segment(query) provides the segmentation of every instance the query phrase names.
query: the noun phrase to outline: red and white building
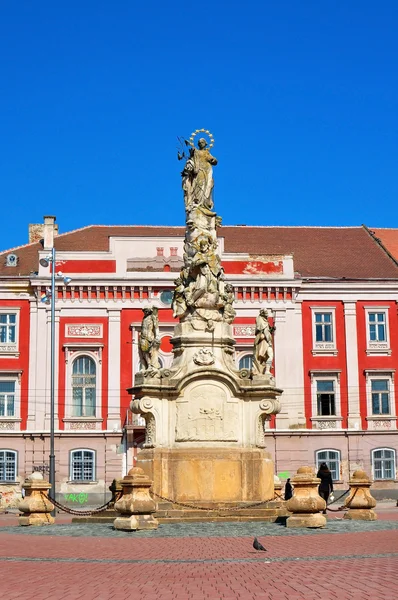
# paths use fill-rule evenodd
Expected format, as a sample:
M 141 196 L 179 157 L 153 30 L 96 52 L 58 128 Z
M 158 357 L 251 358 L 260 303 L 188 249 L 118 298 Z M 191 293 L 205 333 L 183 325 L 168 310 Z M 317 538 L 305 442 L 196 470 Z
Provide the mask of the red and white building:
M 51 267 L 42 267 L 39 262 L 56 245 L 57 269 L 73 279 L 67 287 L 58 277 L 55 309 L 56 407 L 55 437 L 57 492 L 60 502 L 102 505 L 112 479 L 123 476 L 132 465 L 144 437 L 143 422 L 127 410 L 131 399 L 127 391 L 140 367 L 137 342 L 143 307 L 149 304 L 158 305 L 161 334 L 161 360 L 164 367 L 172 363 L 171 341 L 174 323 L 170 307 L 174 280 L 182 265 L 184 227 L 92 226 L 58 235 L 54 217 L 45 217 L 45 224 L 30 226 L 30 243 L 0 254 L 0 492 L 4 499 L 13 494 L 32 470 L 48 471 L 50 416 L 50 306 L 40 300 L 49 285 Z M 375 478 L 375 495 L 398 497 L 397 462 L 398 441 L 397 428 L 398 394 L 395 377 L 398 366 L 398 264 L 394 256 L 398 247 L 396 230 L 369 231 L 366 227 L 337 228 L 305 227 L 226 227 L 219 228 L 219 248 L 226 277 L 234 286 L 237 316 L 234 325 L 237 366 L 250 366 L 255 317 L 261 307 L 271 308 L 276 328 L 274 368 L 277 386 L 283 389 L 282 412 L 267 423 L 268 450 L 273 454 L 276 473 L 294 473 L 299 466 L 328 462 L 341 488 L 346 488 L 349 475 L 360 466 Z

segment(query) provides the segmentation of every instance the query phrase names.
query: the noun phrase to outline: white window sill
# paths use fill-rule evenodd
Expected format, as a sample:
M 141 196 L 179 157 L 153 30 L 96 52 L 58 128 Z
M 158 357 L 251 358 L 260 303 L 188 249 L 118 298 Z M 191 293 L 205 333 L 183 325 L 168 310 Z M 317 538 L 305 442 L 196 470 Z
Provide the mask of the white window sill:
M 98 484 L 98 481 L 87 481 L 73 480 L 69 480 L 68 479 L 67 484 L 80 485 L 93 485 Z
M 0 416 L 0 422 L 21 422 L 22 420 L 22 419 L 18 417 L 6 416 Z
M 369 346 L 366 350 L 366 353 L 368 356 L 371 355 L 390 356 L 392 352 L 390 348 L 386 347 L 369 348 Z
M 13 358 L 19 358 L 20 354 L 21 353 L 17 350 L 4 350 L 0 349 L 0 357 Z
M 7 481 L 1 480 L 0 482 L 0 486 L 13 485 L 18 485 L 19 487 L 20 483 L 17 481 Z
M 66 423 L 71 422 L 98 422 L 102 423 L 103 422 L 103 418 L 95 417 L 66 417 L 61 420 Z
M 317 347 L 312 349 L 312 355 L 316 356 L 317 355 L 333 356 L 337 356 L 338 352 L 337 348 L 317 348 Z

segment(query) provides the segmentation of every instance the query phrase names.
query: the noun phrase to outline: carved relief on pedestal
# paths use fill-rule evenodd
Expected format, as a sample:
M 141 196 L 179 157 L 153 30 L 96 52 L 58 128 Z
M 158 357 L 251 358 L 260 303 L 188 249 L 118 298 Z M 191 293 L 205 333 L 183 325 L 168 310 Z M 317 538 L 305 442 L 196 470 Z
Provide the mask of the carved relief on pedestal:
M 193 360 L 196 364 L 201 365 L 205 365 L 205 366 L 213 364 L 215 361 L 214 355 L 212 351 L 208 348 L 202 348 L 194 355 Z
M 177 403 L 176 441 L 237 441 L 238 411 L 238 404 L 228 399 L 227 391 L 221 385 L 200 383 L 185 392 L 184 400 Z

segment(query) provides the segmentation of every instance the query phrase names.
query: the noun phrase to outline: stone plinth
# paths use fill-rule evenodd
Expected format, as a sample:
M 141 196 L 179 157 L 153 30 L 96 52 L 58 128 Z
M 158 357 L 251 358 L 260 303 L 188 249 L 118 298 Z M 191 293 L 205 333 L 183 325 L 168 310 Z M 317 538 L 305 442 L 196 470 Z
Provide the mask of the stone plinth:
M 276 500 L 280 500 L 282 499 L 283 491 L 283 485 L 278 476 L 274 475 L 274 496 Z
M 274 499 L 273 474 L 273 464 L 270 454 L 261 449 L 249 448 L 205 448 L 164 448 L 144 449 L 138 454 L 137 463 L 153 481 L 153 492 L 173 502 L 187 502 L 212 506 L 217 503 L 256 502 Z
M 297 473 L 291 482 L 294 487 L 294 496 L 286 502 L 286 507 L 289 512 L 294 513 L 287 519 L 286 526 L 290 528 L 318 528 L 326 526 L 326 518 L 319 512 L 326 509 L 326 502 L 318 495 L 318 487 L 321 480 L 316 477 L 312 468 L 308 466 L 303 466 L 298 469 Z
M 122 493 L 122 485 L 123 479 L 114 479 L 108 489 L 109 489 L 112 495 L 111 501 L 108 506 L 107 510 L 114 510 L 114 505 L 118 498 L 119 499 Z
M 376 505 L 376 501 L 372 496 L 369 489 L 373 483 L 363 470 L 356 470 L 353 474 L 349 482 L 350 488 L 350 493 L 343 505 L 350 510 L 344 515 L 344 519 L 359 520 L 365 520 L 370 521 L 377 520 L 377 515 L 373 509 Z
M 114 508 L 117 513 L 121 513 L 121 516 L 116 518 L 114 522 L 114 528 L 122 530 L 128 530 L 157 529 L 158 525 L 158 521 L 153 516 L 157 509 L 157 504 L 149 494 L 149 490 L 152 485 L 152 481 L 145 474 L 141 468 L 135 467 L 129 471 L 128 475 L 124 477 L 121 483 L 123 494 L 121 498 L 115 502 Z
M 25 498 L 19 503 L 19 510 L 24 514 L 19 517 L 19 526 L 26 526 L 31 525 L 35 526 L 50 525 L 54 524 L 54 519 L 50 513 L 54 510 L 54 506 L 48 498 L 48 491 L 51 487 L 50 483 L 44 480 L 42 474 L 38 472 L 34 472 L 26 479 L 23 486 L 25 490 Z

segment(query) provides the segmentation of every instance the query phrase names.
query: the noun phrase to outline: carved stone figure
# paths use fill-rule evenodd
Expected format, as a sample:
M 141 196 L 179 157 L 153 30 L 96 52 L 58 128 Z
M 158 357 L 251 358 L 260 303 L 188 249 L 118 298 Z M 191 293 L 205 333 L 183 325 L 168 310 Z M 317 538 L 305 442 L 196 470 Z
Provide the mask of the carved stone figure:
M 268 311 L 261 309 L 256 321 L 256 326 L 254 346 L 253 374 L 259 374 L 270 373 L 274 356 L 272 335 L 274 328 L 270 325 Z
M 222 294 L 222 298 L 224 302 L 224 307 L 223 316 L 224 320 L 228 323 L 232 323 L 236 315 L 236 312 L 233 306 L 234 299 L 233 286 L 227 282 L 224 286 L 224 293 Z
M 189 210 L 195 206 L 199 206 L 207 210 L 212 210 L 213 206 L 212 194 L 214 183 L 212 173 L 212 166 L 217 164 L 217 159 L 211 155 L 207 146 L 207 142 L 204 138 L 200 138 L 198 144 L 198 148 L 192 147 L 190 150 L 190 155 L 182 172 L 183 182 L 184 197 L 186 209 Z
M 141 331 L 139 337 L 139 347 L 141 360 L 144 370 L 159 370 L 160 366 L 158 354 L 160 345 L 160 340 L 158 320 L 158 308 L 150 306 L 143 309 L 144 315 L 141 326 Z
M 184 247 L 184 268 L 177 282 L 173 302 L 173 314 L 182 321 L 189 320 L 193 329 L 213 331 L 215 322 L 224 320 L 231 324 L 235 315 L 232 305 L 234 298 L 230 290 L 226 291 L 225 276 L 217 250 L 217 227 L 222 221 L 213 210 L 213 189 L 214 185 L 212 168 L 218 162 L 210 153 L 214 140 L 209 130 L 196 130 L 186 143 L 190 148 L 188 158 L 184 152 L 179 154 L 179 158 L 187 157 L 185 166 L 182 172 L 182 183 L 186 213 L 186 231 Z M 196 147 L 193 140 L 201 131 L 210 136 L 210 146 L 204 137 L 200 138 Z
M 184 315 L 187 309 L 187 306 L 185 298 L 185 288 L 181 277 L 179 277 L 174 281 L 175 285 L 174 295 L 172 303 L 173 317 L 178 318 L 183 315 Z

